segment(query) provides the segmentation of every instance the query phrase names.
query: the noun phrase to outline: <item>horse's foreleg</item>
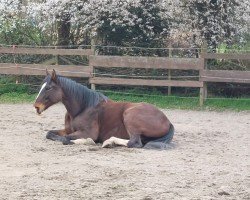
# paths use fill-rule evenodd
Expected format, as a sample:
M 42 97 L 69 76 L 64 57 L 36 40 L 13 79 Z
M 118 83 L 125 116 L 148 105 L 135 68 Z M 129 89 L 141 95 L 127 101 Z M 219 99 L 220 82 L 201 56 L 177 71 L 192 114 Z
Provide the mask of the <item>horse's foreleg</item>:
M 92 116 L 90 119 L 89 115 L 79 115 L 80 118 L 73 119 L 76 120 L 70 124 L 76 124 L 78 126 L 74 128 L 72 127 L 71 129 L 75 129 L 76 131 L 69 134 L 65 135 L 64 140 L 61 142 L 65 145 L 70 144 L 80 144 L 78 143 L 87 144 L 95 144 L 94 140 L 95 141 L 97 140 L 99 132 L 98 119 L 97 111 L 96 113 L 92 113 L 91 112 Z M 79 120 L 80 120 L 81 124 L 79 124 Z M 64 126 L 67 127 L 67 124 Z
M 65 145 L 72 144 L 74 143 L 71 143 L 71 140 L 76 140 L 82 138 L 83 138 L 82 135 L 81 131 L 77 131 L 75 132 L 74 132 L 64 136 L 62 139 L 62 143 Z
M 65 140 L 64 137 L 72 132 L 70 124 L 71 119 L 70 118 L 69 114 L 67 113 L 66 112 L 65 119 L 65 129 L 59 130 L 51 130 L 47 133 L 46 138 L 49 139 L 53 140 L 54 141 L 58 141 L 63 142 Z
M 67 135 L 64 138 L 63 136 L 63 141 L 61 142 L 65 145 L 72 144 L 81 144 L 79 143 L 86 144 L 95 144 L 94 139 L 95 138 L 91 138 L 91 134 L 88 134 L 83 131 L 76 131 L 72 133 Z
M 52 130 L 47 133 L 46 138 L 49 139 L 53 140 L 54 141 L 60 141 L 62 142 L 64 137 L 67 133 L 68 132 L 64 129 L 62 130 Z
M 117 138 L 116 137 L 112 137 L 109 139 L 104 141 L 102 147 L 104 148 L 108 148 L 116 146 L 116 145 L 121 146 L 125 146 L 127 147 L 129 140 Z

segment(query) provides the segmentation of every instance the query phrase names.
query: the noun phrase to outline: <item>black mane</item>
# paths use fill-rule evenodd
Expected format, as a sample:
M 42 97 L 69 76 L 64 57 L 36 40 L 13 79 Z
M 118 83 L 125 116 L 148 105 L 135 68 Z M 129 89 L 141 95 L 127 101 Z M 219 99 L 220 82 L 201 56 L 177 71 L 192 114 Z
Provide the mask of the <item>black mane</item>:
M 58 83 L 62 88 L 64 92 L 68 95 L 68 98 L 73 98 L 79 102 L 80 102 L 83 107 L 83 108 L 94 107 L 102 101 L 107 101 L 108 98 L 106 96 L 99 92 L 97 92 L 86 87 L 70 79 L 60 76 L 57 77 Z

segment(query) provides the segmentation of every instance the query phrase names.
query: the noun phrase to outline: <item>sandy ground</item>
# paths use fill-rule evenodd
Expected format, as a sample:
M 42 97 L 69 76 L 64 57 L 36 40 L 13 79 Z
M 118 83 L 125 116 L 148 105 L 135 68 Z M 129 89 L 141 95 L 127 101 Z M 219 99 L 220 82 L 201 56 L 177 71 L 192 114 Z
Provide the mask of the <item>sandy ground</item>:
M 48 129 L 55 129 L 63 127 L 63 120 L 65 111 L 62 105 L 53 106 L 41 116 L 36 115 L 31 104 L 17 105 L 0 104 L 0 114 L 0 199 L 33 199 L 94 199 L 139 199 L 144 200 L 157 199 L 250 199 L 250 112 L 215 112 L 172 110 L 164 111 L 176 127 L 176 132 L 173 142 L 174 148 L 162 151 L 120 148 L 110 149 L 93 148 L 82 145 L 76 145 L 64 146 L 60 143 L 44 139 Z

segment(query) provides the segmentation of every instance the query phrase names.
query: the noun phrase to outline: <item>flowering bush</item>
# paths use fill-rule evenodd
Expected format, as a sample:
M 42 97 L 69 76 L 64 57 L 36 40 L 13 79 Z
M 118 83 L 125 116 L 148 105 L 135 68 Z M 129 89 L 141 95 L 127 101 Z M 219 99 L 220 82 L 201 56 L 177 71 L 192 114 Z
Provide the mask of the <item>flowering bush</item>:
M 20 28 L 31 24 L 44 34 L 50 37 L 54 44 L 64 45 L 73 44 L 89 44 L 91 38 L 95 38 L 98 44 L 113 45 L 139 46 L 156 47 L 164 46 L 168 42 L 169 36 L 173 36 L 177 33 L 183 32 L 189 35 L 190 45 L 200 46 L 204 41 L 210 46 L 214 48 L 220 43 L 225 42 L 229 44 L 236 42 L 243 41 L 245 33 L 249 32 L 250 10 L 250 2 L 243 0 L 142 0 L 67 0 L 23 1 L 27 3 L 22 3 L 18 0 L 0 0 L 0 33 L 16 30 L 17 24 Z

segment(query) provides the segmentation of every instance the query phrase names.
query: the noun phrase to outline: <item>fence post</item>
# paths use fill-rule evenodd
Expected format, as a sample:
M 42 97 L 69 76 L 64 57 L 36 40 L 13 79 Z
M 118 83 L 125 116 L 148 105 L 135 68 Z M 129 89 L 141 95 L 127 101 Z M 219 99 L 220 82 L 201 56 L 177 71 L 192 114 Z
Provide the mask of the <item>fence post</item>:
M 55 64 L 58 65 L 59 63 L 59 55 L 55 55 Z M 55 45 L 55 49 L 58 49 L 57 45 L 56 47 Z
M 96 49 L 95 48 L 95 41 L 93 37 L 91 40 L 91 49 L 93 53 L 93 55 L 97 54 L 95 52 Z M 92 67 L 92 76 L 89 78 L 94 78 L 95 74 L 95 70 L 94 66 L 90 66 Z M 92 90 L 96 90 L 96 85 L 92 83 L 91 84 L 91 88 Z
M 207 97 L 207 83 L 204 81 L 203 80 L 201 76 L 203 74 L 202 71 L 206 69 L 207 69 L 207 60 L 205 56 L 205 55 L 207 52 L 207 45 L 205 44 L 201 50 L 201 54 L 200 59 L 201 57 L 203 61 L 203 65 L 202 68 L 199 72 L 200 77 L 199 79 L 202 83 L 203 81 L 203 87 L 200 88 L 200 106 L 202 106 Z
M 172 56 L 172 48 L 170 45 L 169 50 L 169 58 L 173 57 Z M 172 70 L 168 69 L 168 80 L 171 80 L 171 71 Z M 168 86 L 168 95 L 171 95 L 171 86 Z
M 206 101 L 207 97 L 207 82 L 204 82 L 203 80 L 204 94 L 204 101 Z M 206 71 L 207 67 L 207 60 L 204 56 L 204 68 Z

